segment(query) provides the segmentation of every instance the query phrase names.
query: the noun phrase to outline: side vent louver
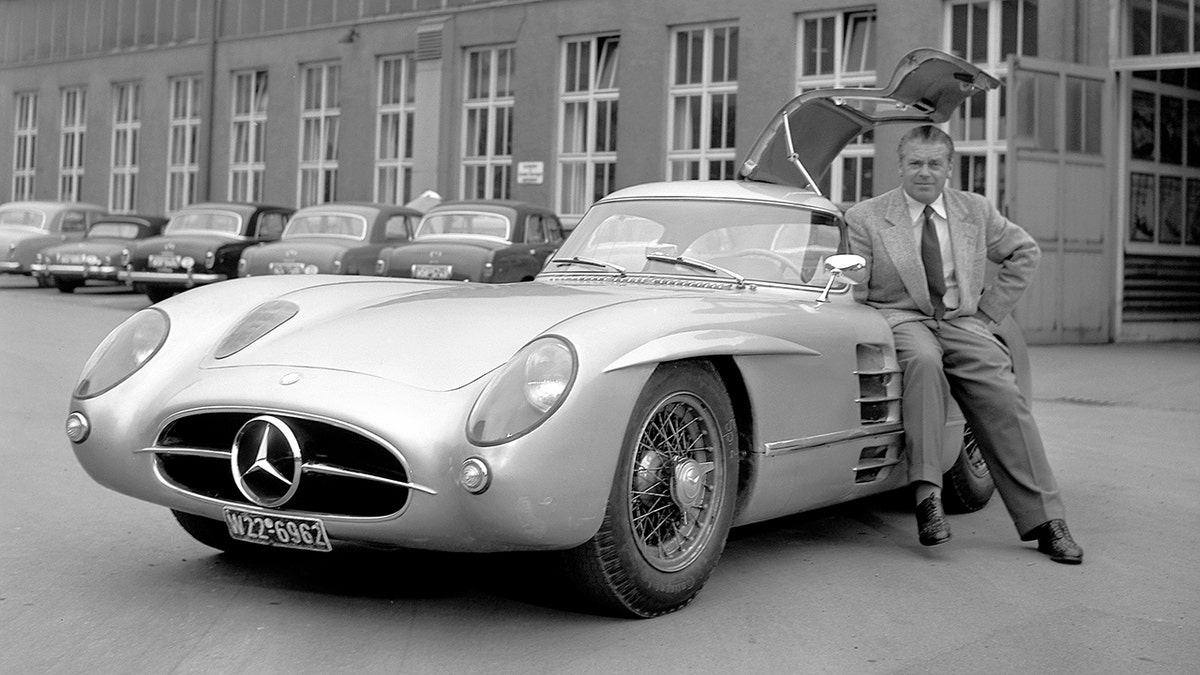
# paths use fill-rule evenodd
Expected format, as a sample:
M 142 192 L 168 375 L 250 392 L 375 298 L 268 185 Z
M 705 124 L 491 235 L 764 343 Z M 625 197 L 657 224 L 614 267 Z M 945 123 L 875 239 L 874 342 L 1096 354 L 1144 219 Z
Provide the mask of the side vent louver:
M 856 374 L 859 384 L 860 422 L 864 427 L 900 422 L 901 381 L 898 364 L 891 349 L 884 345 L 860 344 L 857 348 L 857 367 Z M 899 463 L 902 446 L 902 434 L 898 432 L 880 437 L 881 444 L 866 447 L 861 451 L 859 461 L 855 469 L 855 482 L 859 484 L 875 482 L 886 478 L 890 473 L 892 467 Z

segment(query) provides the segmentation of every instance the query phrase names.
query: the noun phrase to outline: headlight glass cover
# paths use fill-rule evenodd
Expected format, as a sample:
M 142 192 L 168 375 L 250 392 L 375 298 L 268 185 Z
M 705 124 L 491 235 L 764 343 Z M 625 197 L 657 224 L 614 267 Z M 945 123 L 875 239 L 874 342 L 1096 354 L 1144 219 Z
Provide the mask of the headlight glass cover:
M 135 314 L 111 332 L 93 353 L 85 365 L 74 393 L 75 398 L 85 399 L 97 396 L 113 388 L 131 376 L 154 356 L 165 342 L 169 331 L 169 320 L 166 314 L 156 308 L 148 308 Z
M 577 372 L 577 357 L 571 344 L 557 336 L 546 336 L 537 339 L 522 348 L 493 378 L 480 394 L 467 420 L 467 434 L 469 442 L 482 446 L 496 445 L 511 441 L 530 432 L 551 416 L 561 405 L 570 391 Z
M 294 303 L 283 300 L 271 300 L 260 305 L 247 314 L 224 338 L 217 347 L 214 355 L 216 359 L 226 358 L 240 351 L 287 321 L 298 313 L 299 307 Z

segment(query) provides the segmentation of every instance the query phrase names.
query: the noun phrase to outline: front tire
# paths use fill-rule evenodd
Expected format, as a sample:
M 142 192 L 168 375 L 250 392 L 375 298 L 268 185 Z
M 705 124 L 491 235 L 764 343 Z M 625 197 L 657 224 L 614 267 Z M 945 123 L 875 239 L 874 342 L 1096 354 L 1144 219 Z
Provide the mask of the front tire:
M 714 368 L 705 362 L 663 365 L 650 378 L 638 400 L 628 426 L 603 523 L 594 538 L 565 554 L 568 570 L 584 597 L 605 613 L 646 618 L 678 610 L 690 602 L 705 584 L 723 551 L 732 520 L 738 479 L 738 435 L 732 404 Z
M 965 424 L 963 442 L 956 463 L 943 475 L 943 485 L 942 500 L 946 511 L 952 513 L 969 513 L 981 509 L 987 504 L 995 490 L 995 486 L 977 440 L 969 424 Z
M 172 513 L 179 524 L 189 535 L 202 544 L 229 554 L 243 556 L 261 555 L 271 550 L 267 547 L 236 540 L 229 535 L 227 527 L 224 522 L 171 509 Z
M 172 288 L 153 285 L 147 285 L 145 290 L 146 294 L 152 303 L 158 303 L 171 297 L 176 293 Z

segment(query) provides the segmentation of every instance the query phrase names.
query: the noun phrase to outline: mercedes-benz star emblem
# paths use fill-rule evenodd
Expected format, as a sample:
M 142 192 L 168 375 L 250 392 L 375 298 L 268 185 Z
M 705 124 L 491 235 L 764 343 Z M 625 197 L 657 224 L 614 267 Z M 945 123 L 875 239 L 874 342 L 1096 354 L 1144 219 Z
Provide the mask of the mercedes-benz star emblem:
M 282 419 L 269 415 L 260 415 L 246 422 L 238 431 L 232 447 L 231 466 L 234 479 L 240 491 L 252 502 L 265 507 L 279 506 L 287 502 L 296 492 L 299 486 L 302 464 L 300 445 L 294 432 Z

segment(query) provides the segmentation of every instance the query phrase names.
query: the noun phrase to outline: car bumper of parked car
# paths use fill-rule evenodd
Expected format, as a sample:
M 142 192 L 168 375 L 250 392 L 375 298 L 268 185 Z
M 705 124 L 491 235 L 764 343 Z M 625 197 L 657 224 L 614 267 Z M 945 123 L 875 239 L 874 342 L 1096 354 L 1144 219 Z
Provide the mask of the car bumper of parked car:
M 0 273 L 20 273 L 25 274 L 29 273 L 29 270 L 25 269 L 21 263 L 16 261 L 0 261 Z
M 131 284 L 137 283 L 154 284 L 184 288 L 213 283 L 225 280 L 229 277 L 224 274 L 212 273 L 128 271 L 119 272 L 119 279 Z
M 86 265 L 60 264 L 40 265 L 34 264 L 32 269 L 34 276 L 43 276 L 52 275 L 56 277 L 76 279 L 117 280 L 120 271 L 118 267 L 110 265 L 92 266 Z

